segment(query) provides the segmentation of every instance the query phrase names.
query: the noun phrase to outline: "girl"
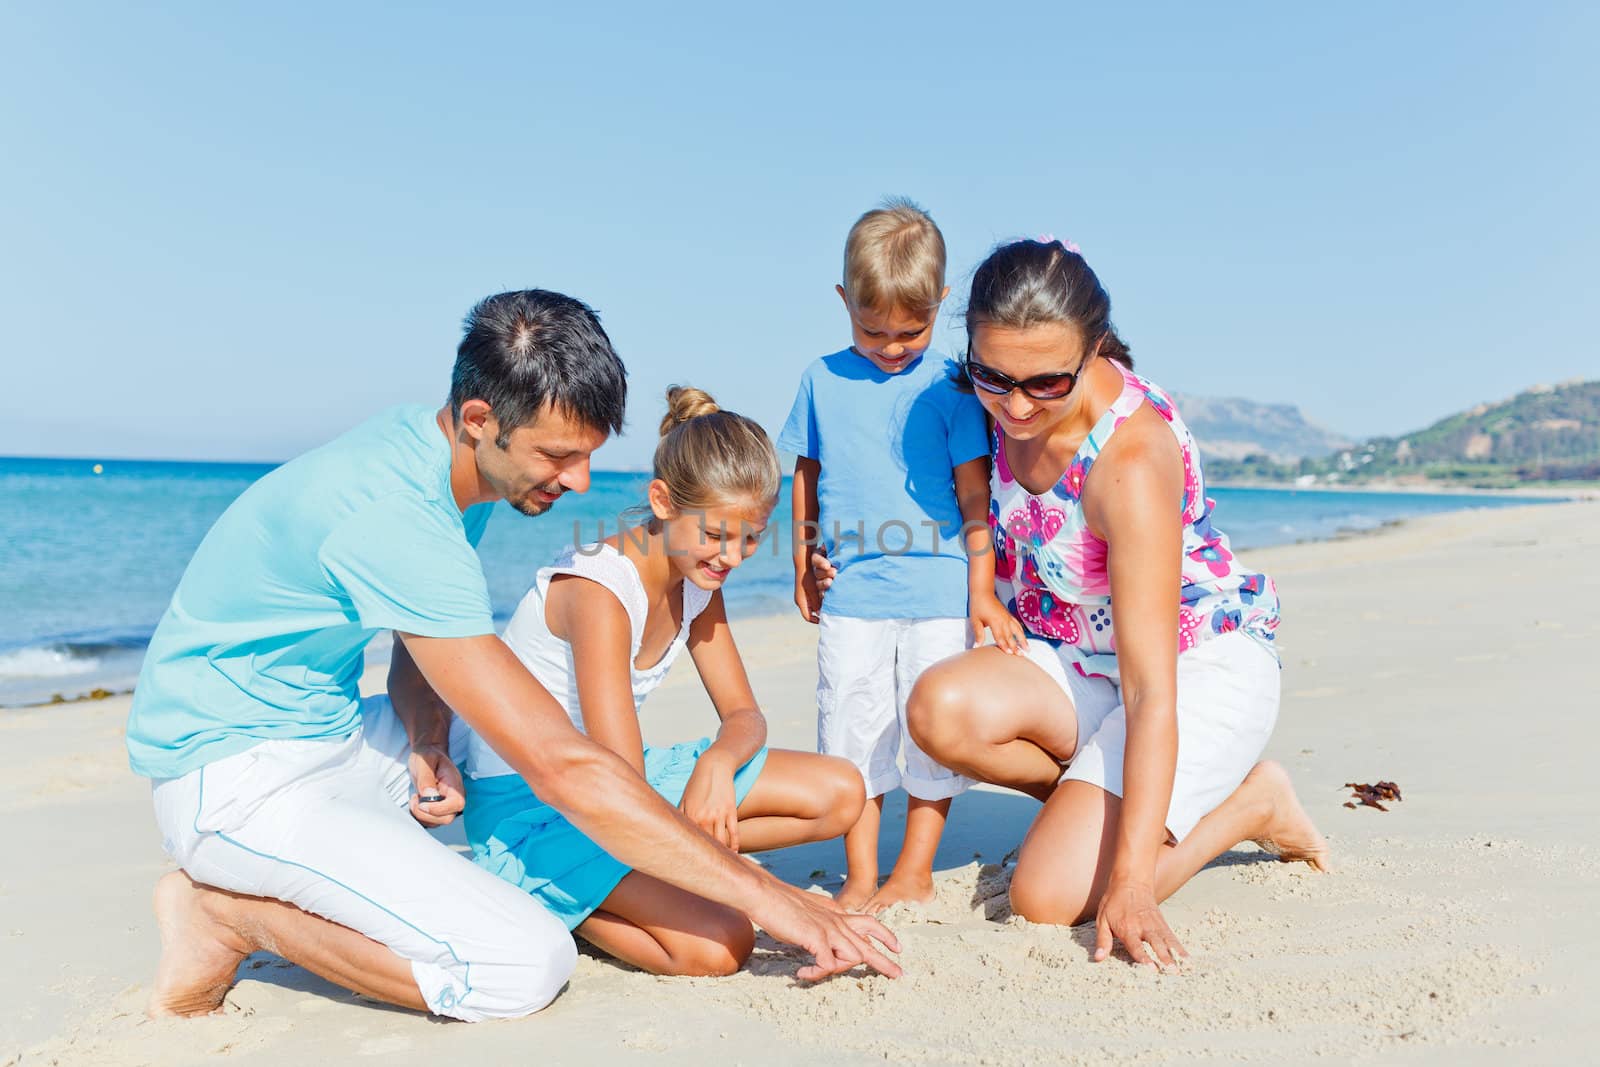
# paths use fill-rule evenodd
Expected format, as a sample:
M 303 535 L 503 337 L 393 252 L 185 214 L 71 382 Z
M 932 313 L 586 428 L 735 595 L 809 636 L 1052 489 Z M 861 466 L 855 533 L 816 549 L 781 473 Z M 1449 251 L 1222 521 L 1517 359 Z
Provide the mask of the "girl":
M 722 410 L 700 389 L 670 388 L 648 492 L 649 521 L 596 544 L 572 549 L 540 572 L 508 625 L 503 639 L 589 736 L 620 755 L 703 830 L 734 851 L 760 851 L 838 836 L 855 823 L 864 802 L 860 775 L 842 759 L 765 748 L 766 728 L 727 623 L 721 588 L 730 573 L 755 551 L 776 502 L 781 479 L 774 449 L 759 424 Z M 476 862 L 533 894 L 588 942 L 626 962 L 658 975 L 720 975 L 736 972 L 753 949 L 753 928 L 743 914 L 624 867 L 533 794 L 522 779 L 476 735 L 469 742 L 466 829 Z M 641 742 L 638 709 L 686 645 L 722 723 L 716 738 L 652 749 Z
M 1023 790 L 1046 802 L 1022 845 L 1011 888 L 1013 911 L 1033 921 L 1074 924 L 1097 918 L 1096 961 L 1120 938 L 1135 962 L 1174 965 L 1184 954 L 1157 906 L 1210 860 L 1245 838 L 1324 870 L 1327 845 L 1299 805 L 1284 769 L 1259 759 L 1275 722 L 1279 701 L 1279 664 L 1273 644 L 1279 605 L 1272 580 L 1245 567 L 1213 524 L 1194 441 L 1164 391 L 1132 373 L 1131 356 L 1111 325 L 1109 296 L 1076 249 L 1052 239 L 1002 245 L 975 272 L 967 315 L 969 347 L 963 375 L 994 422 L 990 512 L 998 590 L 1030 635 L 1016 655 L 988 646 L 946 661 L 926 672 L 908 704 L 908 729 L 933 759 L 971 777 Z

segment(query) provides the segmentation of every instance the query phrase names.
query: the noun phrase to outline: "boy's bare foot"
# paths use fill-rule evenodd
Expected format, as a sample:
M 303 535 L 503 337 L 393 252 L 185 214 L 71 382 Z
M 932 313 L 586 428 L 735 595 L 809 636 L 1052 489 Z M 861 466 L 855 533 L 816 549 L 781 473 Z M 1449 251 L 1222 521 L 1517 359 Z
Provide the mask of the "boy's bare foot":
M 242 938 L 215 917 L 212 898 L 227 899 L 220 891 L 197 884 L 180 870 L 161 877 L 152 896 L 163 949 L 146 1014 L 153 1018 L 202 1015 L 217 1011 L 234 983 L 238 967 L 249 951 Z
M 1265 831 L 1253 840 L 1257 845 L 1285 862 L 1303 861 L 1319 872 L 1330 871 L 1328 845 L 1299 802 L 1288 774 L 1281 765 L 1273 761 L 1262 761 L 1254 767 L 1241 787 L 1258 789 L 1268 812 L 1264 822 Z
M 914 875 L 905 875 L 897 871 L 892 873 L 880 889 L 866 901 L 863 909 L 872 914 L 877 914 L 898 903 L 928 903 L 934 899 L 935 893 L 931 872 Z
M 877 889 L 876 878 L 868 879 L 857 879 L 848 877 L 833 899 L 843 909 L 849 911 L 860 911 Z

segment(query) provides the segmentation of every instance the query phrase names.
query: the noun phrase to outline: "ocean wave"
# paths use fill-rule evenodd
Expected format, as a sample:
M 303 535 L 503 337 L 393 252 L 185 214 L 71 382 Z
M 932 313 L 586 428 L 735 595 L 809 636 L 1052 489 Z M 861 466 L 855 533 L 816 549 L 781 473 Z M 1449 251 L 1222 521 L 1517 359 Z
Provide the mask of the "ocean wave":
M 113 646 L 95 645 L 52 644 L 14 649 L 0 653 L 0 679 L 39 679 L 70 678 L 93 674 L 100 670 L 106 653 L 112 650 Z

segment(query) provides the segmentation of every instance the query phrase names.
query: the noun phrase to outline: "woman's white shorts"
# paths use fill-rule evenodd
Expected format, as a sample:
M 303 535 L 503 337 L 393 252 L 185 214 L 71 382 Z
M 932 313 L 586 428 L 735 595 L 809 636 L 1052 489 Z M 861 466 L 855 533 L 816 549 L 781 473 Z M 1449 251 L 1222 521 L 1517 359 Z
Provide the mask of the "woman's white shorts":
M 1212 638 L 1179 655 L 1177 675 L 1178 750 L 1176 771 L 1166 826 L 1174 842 L 1183 839 L 1206 814 L 1213 810 L 1235 790 L 1262 755 L 1277 720 L 1280 697 L 1280 668 L 1277 659 L 1248 634 L 1232 633 Z M 1121 798 L 1127 725 L 1119 684 L 1103 677 L 1083 677 L 1072 665 L 1070 654 L 1041 639 L 1030 637 L 1026 655 L 1067 692 L 1076 710 L 1078 747 L 1060 780 L 1083 780 Z

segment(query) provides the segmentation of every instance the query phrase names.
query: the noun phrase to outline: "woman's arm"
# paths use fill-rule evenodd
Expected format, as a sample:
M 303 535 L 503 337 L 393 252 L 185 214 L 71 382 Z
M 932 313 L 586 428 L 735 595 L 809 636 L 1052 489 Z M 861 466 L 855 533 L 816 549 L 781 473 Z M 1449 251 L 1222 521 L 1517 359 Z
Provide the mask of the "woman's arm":
M 593 740 L 621 757 L 639 773 L 644 774 L 643 743 L 632 690 L 631 667 L 633 658 L 631 624 L 625 609 L 615 595 L 598 583 L 576 575 L 558 575 L 551 580 L 546 603 L 546 617 L 553 633 L 572 645 L 578 693 L 585 733 Z
M 982 644 L 985 629 L 992 634 L 996 645 L 1010 653 L 1022 652 L 1026 639 L 1023 624 L 1010 614 L 996 593 L 994 544 L 988 521 L 990 500 L 990 464 L 988 459 L 980 457 L 954 468 L 954 485 L 963 522 L 962 533 L 968 566 L 969 596 L 968 614 L 974 642 Z
M 727 621 L 722 594 L 719 590 L 691 625 L 688 648 L 721 722 L 716 739 L 699 759 L 684 794 L 681 808 L 691 820 L 731 849 L 738 851 L 738 821 L 734 776 L 766 743 L 768 725 L 758 706 Z
M 1165 820 L 1171 797 L 1177 754 L 1176 687 L 1178 593 L 1181 579 L 1183 478 L 1181 457 L 1174 437 L 1153 413 L 1128 421 L 1095 466 L 1084 494 L 1085 515 L 1091 530 L 1107 542 L 1113 623 L 1127 726 L 1122 800 L 1109 879 L 1099 908 L 1096 960 L 1108 957 L 1113 938 L 1121 939 L 1135 962 L 1150 962 L 1143 945 L 1148 942 L 1161 962 L 1172 966 L 1184 952 L 1159 913 L 1155 893 L 1155 866 L 1167 835 Z

